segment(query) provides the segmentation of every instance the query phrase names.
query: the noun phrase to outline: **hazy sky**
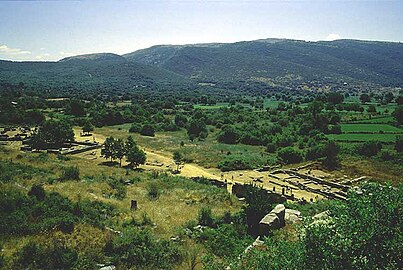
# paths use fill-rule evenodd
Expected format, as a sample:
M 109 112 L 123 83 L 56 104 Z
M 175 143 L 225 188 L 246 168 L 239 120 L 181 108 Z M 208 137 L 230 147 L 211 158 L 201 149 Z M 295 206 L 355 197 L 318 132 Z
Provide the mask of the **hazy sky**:
M 178 44 L 220 42 L 229 42 L 267 38 L 287 38 L 307 40 L 329 40 L 341 38 L 376 40 L 403 41 L 403 1 L 352 1 L 239 1 L 235 0 L 199 1 L 152 1 L 94 1 L 8 1 L 0 0 L 0 59 L 21 60 L 57 60 L 70 55 L 98 52 L 110 52 L 122 54 L 159 44 Z

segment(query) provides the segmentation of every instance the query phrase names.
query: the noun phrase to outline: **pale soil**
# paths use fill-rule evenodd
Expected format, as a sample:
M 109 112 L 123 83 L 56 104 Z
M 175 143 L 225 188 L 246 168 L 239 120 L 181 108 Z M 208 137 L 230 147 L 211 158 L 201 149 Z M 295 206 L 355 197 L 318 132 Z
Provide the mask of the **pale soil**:
M 276 192 L 281 192 L 282 187 L 288 187 L 290 188 L 285 190 L 287 195 L 293 194 L 297 199 L 316 200 L 323 199 L 323 196 L 305 190 L 301 190 L 296 186 L 278 179 L 269 176 L 269 172 L 259 172 L 252 170 L 242 170 L 238 171 L 222 172 L 218 169 L 214 168 L 205 168 L 199 165 L 193 163 L 181 165 L 180 176 L 189 177 L 204 177 L 209 179 L 213 179 L 227 181 L 229 190 L 231 190 L 231 184 L 238 183 L 243 184 L 252 182 L 269 190 L 275 189 Z M 140 167 L 146 170 L 153 170 L 174 171 L 176 166 L 172 158 L 172 154 L 164 151 L 158 151 L 148 148 L 142 148 L 147 154 L 147 164 Z M 74 155 L 75 156 L 93 160 L 98 164 L 107 161 L 100 156 L 100 149 L 90 151 Z M 94 137 L 97 142 L 103 143 L 107 137 L 103 134 L 94 133 L 93 136 L 80 136 L 80 129 L 75 128 L 75 136 L 77 141 L 83 141 L 88 140 L 93 141 Z M 327 178 L 331 175 L 319 170 L 312 170 L 311 175 L 318 177 L 323 177 Z M 277 174 L 280 179 L 291 177 L 287 174 L 281 175 Z M 320 185 L 311 184 L 311 187 L 316 188 L 320 188 Z M 127 165 L 124 159 L 121 166 Z

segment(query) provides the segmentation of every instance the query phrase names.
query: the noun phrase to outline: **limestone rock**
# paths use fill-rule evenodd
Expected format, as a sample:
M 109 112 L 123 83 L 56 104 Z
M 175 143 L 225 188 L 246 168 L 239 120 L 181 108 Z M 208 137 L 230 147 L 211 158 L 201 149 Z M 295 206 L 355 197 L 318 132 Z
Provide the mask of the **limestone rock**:
M 285 212 L 286 210 L 284 205 L 283 204 L 279 204 L 270 212 L 276 214 L 279 219 L 280 225 L 281 227 L 285 226 Z
M 285 222 L 288 223 L 293 223 L 297 222 L 301 220 L 301 215 L 300 211 L 295 210 L 291 209 L 286 209 L 285 212 Z
M 281 227 L 280 221 L 277 215 L 271 212 L 265 216 L 260 222 L 259 225 L 259 229 L 260 235 L 267 235 L 272 231 Z

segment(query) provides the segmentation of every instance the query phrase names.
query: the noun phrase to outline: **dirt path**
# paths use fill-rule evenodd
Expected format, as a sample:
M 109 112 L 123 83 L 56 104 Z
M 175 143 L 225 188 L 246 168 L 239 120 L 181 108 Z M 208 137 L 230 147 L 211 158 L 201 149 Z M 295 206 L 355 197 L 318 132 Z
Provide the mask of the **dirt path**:
M 281 192 L 282 188 L 286 186 L 291 187 L 292 191 L 288 189 L 287 193 L 288 195 L 293 194 L 297 198 L 303 198 L 307 200 L 316 200 L 321 199 L 324 197 L 306 190 L 302 190 L 295 186 L 288 184 L 282 180 L 270 177 L 267 172 L 258 172 L 254 170 L 248 170 L 224 172 L 214 168 L 208 169 L 193 163 L 183 165 L 178 175 L 186 177 L 204 177 L 210 179 L 225 180 L 229 183 L 228 188 L 231 189 L 231 184 L 237 183 L 242 184 L 253 182 L 264 187 L 266 190 L 274 190 L 277 192 Z M 147 170 L 173 171 L 177 168 L 172 157 L 172 153 L 141 147 L 147 156 L 147 160 L 146 164 L 140 167 Z M 95 150 L 73 155 L 75 156 L 92 160 L 98 164 L 105 161 L 101 156 L 101 152 L 100 148 Z M 74 130 L 77 141 L 95 140 L 100 143 L 104 143 L 106 136 L 102 134 L 94 133 L 93 136 L 80 136 L 80 129 L 76 128 Z M 122 161 L 123 167 L 128 162 Z

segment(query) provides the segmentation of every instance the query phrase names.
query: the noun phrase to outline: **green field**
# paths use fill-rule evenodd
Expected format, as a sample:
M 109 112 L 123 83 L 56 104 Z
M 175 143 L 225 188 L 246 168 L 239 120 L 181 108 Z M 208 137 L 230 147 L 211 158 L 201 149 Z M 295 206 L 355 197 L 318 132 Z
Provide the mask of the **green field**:
M 341 128 L 343 133 L 364 132 L 371 132 L 375 133 L 384 132 L 389 132 L 398 133 L 403 132 L 403 129 L 398 128 L 387 124 L 341 124 Z
M 264 106 L 265 110 L 267 108 L 277 108 L 279 103 L 283 101 L 272 100 L 270 99 L 265 99 L 264 102 Z
M 352 123 L 356 122 L 365 123 L 392 123 L 394 122 L 394 118 L 391 116 L 387 116 L 389 117 L 381 117 L 369 119 L 362 120 L 352 121 Z
M 327 134 L 328 138 L 338 141 L 342 141 L 349 142 L 349 141 L 353 142 L 357 142 L 362 141 L 362 142 L 369 141 L 391 142 L 393 142 L 396 140 L 396 134 L 353 134 L 349 133 L 351 134 L 332 134 L 328 135 Z
M 201 109 L 218 109 L 224 107 L 228 107 L 229 105 L 229 103 L 217 103 L 214 105 L 210 105 L 198 104 L 194 105 L 194 108 Z

